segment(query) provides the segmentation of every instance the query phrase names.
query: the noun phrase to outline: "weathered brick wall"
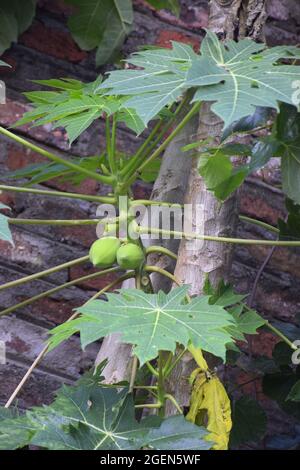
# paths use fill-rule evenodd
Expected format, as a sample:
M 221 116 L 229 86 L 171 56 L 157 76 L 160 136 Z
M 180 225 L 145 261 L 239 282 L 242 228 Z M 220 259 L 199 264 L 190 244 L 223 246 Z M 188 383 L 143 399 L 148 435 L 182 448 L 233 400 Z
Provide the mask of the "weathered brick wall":
M 17 120 L 28 107 L 20 92 L 38 88 L 28 80 L 61 77 L 75 77 L 87 82 L 95 79 L 99 72 L 94 65 L 94 54 L 80 51 L 65 27 L 69 8 L 56 0 L 40 0 L 37 17 L 32 26 L 3 57 L 14 68 L 0 72 L 8 87 L 8 103 L 0 106 L 0 124 L 8 127 Z M 6 400 L 42 347 L 48 329 L 70 317 L 73 308 L 81 304 L 106 283 L 108 279 L 100 278 L 56 294 L 19 310 L 14 314 L 1 319 L 0 338 L 6 341 L 8 361 L 6 366 L 0 366 L 0 403 Z M 56 227 L 26 226 L 13 229 L 16 247 L 12 249 L 7 243 L 0 242 L 0 284 L 84 255 L 95 236 L 93 227 L 68 228 Z M 207 23 L 207 0 L 183 0 L 180 20 L 168 13 L 152 11 L 143 1 L 136 1 L 135 22 L 133 30 L 124 46 L 124 54 L 129 54 L 140 44 L 153 44 L 168 45 L 171 39 L 189 42 L 198 47 Z M 256 307 L 269 319 L 292 324 L 300 306 L 300 250 L 276 249 L 260 280 L 256 298 Z M 94 344 L 82 354 L 77 338 L 73 338 L 45 358 L 19 396 L 19 404 L 24 407 L 48 402 L 52 392 L 64 381 L 71 381 L 92 364 L 98 347 Z M 249 179 L 240 193 L 240 212 L 276 225 L 278 216 L 285 216 L 284 199 L 279 189 L 280 175 L 275 161 L 272 169 L 262 171 L 254 178 Z M 96 206 L 91 203 L 66 199 L 44 198 L 6 193 L 0 196 L 0 201 L 10 205 L 14 217 L 31 218 L 86 218 L 95 214 Z M 300 43 L 300 2 L 296 0 L 270 0 L 269 5 L 269 18 L 266 30 L 269 44 Z M 52 287 L 90 272 L 89 264 L 57 273 L 38 281 L 0 293 L 0 310 Z M 236 247 L 232 278 L 238 291 L 247 293 L 251 290 L 258 268 L 268 252 L 267 247 Z M 21 168 L 28 164 L 43 161 L 41 157 L 1 137 L 0 142 L 0 160 L 1 182 L 10 182 L 4 177 L 7 171 Z M 18 131 L 27 137 L 58 152 L 66 159 L 70 153 L 65 133 L 47 126 L 31 129 L 25 126 Z M 104 124 L 99 122 L 83 134 L 72 147 L 72 154 L 80 156 L 94 155 L 104 148 Z M 87 181 L 78 188 L 55 179 L 40 187 L 105 195 L 106 188 L 93 181 Z M 253 343 L 254 353 L 270 355 L 276 339 L 270 333 L 261 333 Z M 127 152 L 135 149 L 140 141 L 133 134 L 121 127 L 118 137 L 119 147 Z M 273 410 L 271 425 L 279 431 L 294 433 L 294 423 Z M 270 237 L 259 228 L 240 223 L 239 236 L 249 238 Z M 136 197 L 147 198 L 152 188 L 145 184 L 138 184 L 135 189 Z M 265 402 L 266 410 L 270 407 L 260 392 L 259 398 Z M 243 374 L 237 380 L 243 383 L 248 378 Z

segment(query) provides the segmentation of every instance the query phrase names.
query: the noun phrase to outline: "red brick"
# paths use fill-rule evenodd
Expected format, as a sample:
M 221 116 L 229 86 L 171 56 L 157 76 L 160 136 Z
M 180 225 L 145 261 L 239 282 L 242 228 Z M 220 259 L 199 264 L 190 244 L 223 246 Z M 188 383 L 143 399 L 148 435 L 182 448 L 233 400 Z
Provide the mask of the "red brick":
M 186 34 L 184 34 L 175 30 L 174 31 L 168 30 L 161 30 L 158 37 L 156 41 L 156 44 L 162 47 L 170 48 L 172 47 L 171 42 L 171 41 L 175 41 L 180 42 L 187 44 L 192 45 L 195 51 L 199 51 L 200 44 L 200 40 L 196 39 L 193 37 Z
M 87 57 L 87 53 L 79 49 L 72 37 L 71 34 L 60 30 L 51 28 L 39 22 L 35 22 L 28 31 L 23 34 L 20 39 L 21 43 L 30 48 L 54 57 L 60 59 L 75 63 L 80 62 Z
M 107 286 L 110 283 L 117 279 L 118 275 L 115 273 L 111 273 L 104 276 L 101 276 L 94 279 L 85 281 L 77 285 L 86 289 L 91 289 L 100 290 Z M 75 266 L 70 269 L 70 281 L 93 273 L 100 270 L 92 268 L 89 269 L 84 266 Z
M 47 320 L 56 324 L 60 324 L 64 322 L 69 319 L 74 312 L 73 309 L 80 307 L 80 303 L 75 301 L 59 300 L 48 298 L 43 298 L 38 301 L 34 302 L 31 307 L 31 316 L 38 318 L 42 317 L 45 320 Z
M 259 197 L 258 195 L 254 197 L 254 196 L 248 193 L 246 194 L 242 194 L 239 202 L 240 204 L 240 212 L 243 214 L 254 218 L 263 220 L 267 222 L 276 226 L 279 217 L 283 217 L 282 212 L 278 209 L 274 208 L 264 199 Z

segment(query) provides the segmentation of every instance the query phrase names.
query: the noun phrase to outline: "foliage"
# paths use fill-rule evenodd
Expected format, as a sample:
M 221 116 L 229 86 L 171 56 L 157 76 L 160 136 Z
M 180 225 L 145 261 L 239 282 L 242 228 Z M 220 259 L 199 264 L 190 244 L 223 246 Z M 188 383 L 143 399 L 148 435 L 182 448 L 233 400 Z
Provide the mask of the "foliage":
M 191 47 L 173 41 L 171 50 L 162 49 L 142 51 L 134 54 L 128 60 L 129 64 L 144 68 L 140 70 L 112 71 L 109 77 L 99 88 L 108 88 L 113 95 L 131 95 L 127 103 L 129 107 L 134 108 L 146 124 L 165 106 L 175 101 L 189 88 L 195 88 L 194 101 L 213 101 L 212 109 L 224 122 L 225 128 L 242 118 L 253 114 L 256 106 L 262 106 L 278 110 L 278 101 L 293 104 L 292 97 L 292 84 L 299 76 L 299 66 L 293 65 L 283 65 L 279 63 L 280 59 L 300 57 L 299 48 L 293 47 L 278 47 L 267 49 L 264 44 L 258 44 L 248 38 L 238 42 L 228 41 L 224 44 L 220 43 L 216 34 L 208 31 L 201 45 L 201 55 L 196 54 Z
M 257 401 L 248 396 L 243 396 L 243 397 L 233 402 L 233 413 L 232 411 L 233 426 L 230 438 L 230 447 L 236 447 L 242 444 L 244 444 L 250 441 L 257 441 L 266 433 L 267 418 L 265 412 Z
M 262 379 L 264 392 L 277 402 L 284 411 L 299 418 L 299 369 L 291 364 L 291 341 L 281 332 L 276 333 L 285 340 L 274 348 L 273 358 L 248 356 L 244 348 L 248 335 L 256 334 L 259 328 L 277 329 L 246 304 L 245 295 L 236 294 L 231 286 L 222 281 L 214 288 L 208 274 L 203 294 L 189 298 L 189 286 L 180 286 L 168 293 L 153 293 L 150 274 L 155 270 L 180 285 L 180 281 L 170 272 L 147 264 L 147 255 L 152 252 L 176 258 L 175 254 L 163 247 L 144 246 L 141 227 L 132 223 L 128 210 L 144 202 L 133 199 L 132 187 L 138 178 L 150 181 L 155 178 L 160 166 L 159 158 L 170 142 L 179 136 L 184 127 L 199 110 L 201 100 L 213 102 L 212 109 L 224 122 L 223 135 L 219 142 L 209 138 L 200 142 L 190 142 L 181 152 L 192 151 L 186 158 L 197 157 L 199 171 L 209 189 L 223 202 L 253 172 L 265 165 L 272 156 L 281 156 L 284 190 L 287 196 L 288 219 L 278 222 L 279 230 L 269 226 L 289 246 L 299 246 L 298 166 L 299 114 L 292 104 L 292 82 L 299 73 L 299 65 L 289 65 L 292 59 L 299 58 L 299 49 L 292 47 L 267 48 L 250 40 L 219 42 L 215 34 L 208 32 L 202 44 L 201 54 L 196 54 L 190 46 L 174 42 L 172 49 L 148 48 L 133 55 L 127 62 L 134 67 L 111 72 L 105 81 L 100 77 L 90 85 L 68 78 L 38 81 L 37 85 L 47 86 L 48 90 L 25 93 L 34 108 L 24 115 L 17 126 L 31 123 L 35 126 L 51 123 L 66 130 L 71 144 L 95 121 L 105 129 L 106 147 L 101 155 L 66 160 L 0 127 L 0 132 L 49 159 L 51 163 L 36 164 L 11 173 L 7 177 L 29 179 L 27 187 L 58 176 L 79 185 L 87 176 L 112 187 L 106 196 L 41 191 L 52 196 L 72 197 L 114 204 L 115 216 L 106 224 L 118 228 L 114 244 L 94 241 L 91 259 L 97 267 L 108 267 L 110 273 L 130 269 L 78 308 L 70 320 L 52 330 L 47 350 L 51 350 L 74 334 L 80 333 L 82 347 L 113 333 L 121 333 L 121 341 L 133 345 L 133 356 L 130 384 L 104 385 L 101 381 L 101 370 L 87 374 L 73 387 L 63 387 L 52 404 L 23 414 L 0 408 L 0 448 L 21 448 L 30 444 L 49 449 L 210 449 L 224 449 L 261 438 L 265 433 L 266 417 L 258 404 L 236 392 L 231 383 L 223 385 L 218 376 L 218 367 L 210 371 L 207 361 L 219 364 L 221 359 L 234 368 L 257 374 L 253 380 Z M 92 2 L 87 5 L 80 1 L 68 1 L 79 8 L 70 21 L 78 42 L 87 49 L 98 47 L 99 62 L 116 52 L 132 21 L 131 2 Z M 192 389 L 186 420 L 180 403 L 168 391 L 170 375 L 187 350 L 199 366 L 189 377 Z M 124 124 L 138 136 L 145 130 L 144 141 L 134 155 L 126 155 L 117 148 L 117 127 Z M 98 224 L 98 219 L 57 221 L 19 219 L 20 223 L 34 223 L 62 225 Z M 18 219 L 9 220 L 6 215 L 0 214 L 1 237 L 12 242 L 8 223 L 18 223 Z M 135 277 L 136 288 L 107 293 L 118 282 Z M 1 290 L 47 275 L 50 270 L 0 286 Z M 167 401 L 171 402 L 181 414 L 164 419 Z M 214 237 L 215 241 L 253 244 L 261 241 Z M 155 409 L 155 415 L 145 419 L 138 419 L 137 409 Z M 178 8 L 177 2 L 152 1 L 158 7 Z M 106 45 L 113 25 L 113 50 L 108 51 Z M 235 134 L 247 134 L 246 144 L 235 141 Z M 13 187 L 8 189 L 40 193 L 39 189 Z M 119 196 L 129 197 L 126 211 L 120 204 Z M 0 312 L 3 316 L 19 308 L 21 303 Z M 165 201 L 147 201 L 149 205 L 170 204 Z M 93 272 L 92 276 L 105 274 L 106 270 Z M 205 234 L 195 234 L 199 239 L 208 239 Z M 145 368 L 152 375 L 145 380 Z M 52 289 L 37 297 L 47 297 Z M 281 244 L 277 241 L 263 241 L 269 244 Z M 125 221 L 124 233 L 119 229 Z M 26 300 L 26 305 L 38 298 Z M 182 231 L 183 238 L 191 238 Z M 66 286 L 55 286 L 55 291 Z M 174 232 L 165 230 L 171 236 Z
M 75 41 L 82 50 L 89 51 L 96 49 L 96 65 L 100 66 L 116 59 L 125 39 L 130 32 L 133 24 L 133 9 L 132 0 L 91 0 L 87 2 L 83 0 L 65 0 L 65 3 L 74 6 L 75 11 L 70 17 L 68 21 L 69 29 Z M 0 55 L 11 46 L 12 43 L 17 42 L 19 36 L 30 27 L 35 15 L 37 0 L 1 0 L 0 11 Z M 178 16 L 180 12 L 180 5 L 178 0 L 150 0 L 147 2 L 157 9 L 168 9 Z
M 231 342 L 231 336 L 225 328 L 235 324 L 233 318 L 220 305 L 209 305 L 209 297 L 197 297 L 192 299 L 190 303 L 186 304 L 186 295 L 188 291 L 188 286 L 175 288 L 170 294 L 165 294 L 161 291 L 157 294 L 148 294 L 132 289 L 121 289 L 119 294 L 107 294 L 107 302 L 95 300 L 77 310 L 82 314 L 79 318 L 59 326 L 52 330 L 52 336 L 51 343 L 52 347 L 57 346 L 62 340 L 79 330 L 83 347 L 111 333 L 122 332 L 122 341 L 135 345 L 134 352 L 142 364 L 157 357 L 159 350 L 175 352 L 176 342 L 186 347 L 190 342 L 197 348 L 201 348 L 216 355 L 225 358 L 226 343 Z
M 164 420 L 147 418 L 138 423 L 135 418 L 135 412 L 132 397 L 123 385 L 120 390 L 101 385 L 100 368 L 96 373 L 92 371 L 84 375 L 75 386 L 64 386 L 58 391 L 56 399 L 51 405 L 33 409 L 24 415 L 18 415 L 5 409 L 0 409 L 0 449 L 4 450 L 21 448 L 30 444 L 52 450 L 133 450 L 143 448 L 159 449 L 166 450 L 175 448 L 200 450 L 208 449 L 212 446 L 203 439 L 207 434 L 205 430 L 186 421 L 183 416 L 174 416 Z
M 28 29 L 31 24 L 35 14 L 36 4 L 36 0 L 22 0 L 22 2 L 15 0 L 1 0 L 0 9 L 0 55 L 2 55 L 4 51 L 10 47 L 12 43 L 17 41 L 19 35 Z
M 66 3 L 73 5 L 78 8 L 77 12 L 70 17 L 68 25 L 75 40 L 81 49 L 89 51 L 97 48 L 96 55 L 96 65 L 99 66 L 115 59 L 116 55 L 130 31 L 133 21 L 133 10 L 131 0 L 94 0 L 87 2 L 83 0 L 66 0 Z

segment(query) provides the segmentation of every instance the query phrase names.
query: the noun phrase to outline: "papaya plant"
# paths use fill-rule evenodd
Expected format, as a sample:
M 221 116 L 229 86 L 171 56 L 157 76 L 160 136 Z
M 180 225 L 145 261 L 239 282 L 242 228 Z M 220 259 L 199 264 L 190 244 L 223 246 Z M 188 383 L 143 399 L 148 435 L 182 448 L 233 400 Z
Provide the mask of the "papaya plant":
M 1 134 L 49 159 L 50 163 L 31 165 L 7 176 L 13 179 L 28 178 L 25 186 L 0 185 L 0 190 L 87 200 L 114 207 L 116 216 L 78 220 L 30 220 L 0 215 L 0 237 L 14 243 L 9 227 L 14 224 L 95 225 L 101 234 L 84 257 L 0 286 L 0 292 L 89 260 L 98 270 L 84 277 L 89 280 L 113 272 L 120 276 L 78 308 L 69 320 L 50 331 L 48 343 L 0 413 L 0 448 L 21 448 L 30 444 L 50 449 L 226 449 L 237 444 L 243 408 L 250 406 L 257 411 L 256 405 L 245 399 L 235 403 L 232 415 L 230 398 L 212 362 L 233 364 L 242 353 L 240 346 L 260 328 L 268 328 L 285 342 L 291 355 L 298 348 L 281 331 L 245 303 L 243 295 L 238 295 L 224 281 L 215 289 L 207 278 L 204 295 L 189 296 L 189 285 L 182 285 L 173 273 L 148 263 L 150 253 L 161 253 L 176 260 L 176 254 L 162 246 L 146 245 L 145 236 L 179 236 L 186 239 L 208 240 L 229 244 L 299 247 L 299 194 L 297 183 L 300 174 L 299 151 L 300 116 L 293 98 L 293 85 L 300 75 L 298 47 L 287 46 L 268 48 L 249 39 L 221 42 L 213 32 L 207 31 L 199 54 L 189 46 L 174 41 L 172 49 L 150 48 L 133 54 L 126 63 L 130 66 L 88 84 L 72 79 L 58 79 L 37 82 L 51 90 L 24 93 L 33 106 L 15 126 L 31 123 L 35 126 L 51 123 L 55 127 L 65 127 L 71 145 L 95 120 L 105 120 L 106 150 L 102 155 L 81 159 L 73 157 L 67 160 L 44 149 L 1 127 Z M 163 152 L 200 110 L 205 102 L 213 102 L 212 109 L 224 122 L 223 140 L 212 145 L 194 136 L 189 144 L 182 147 L 182 158 L 194 158 L 208 187 L 222 203 L 241 185 L 248 174 L 263 166 L 274 155 L 281 157 L 283 176 L 283 189 L 289 199 L 290 216 L 286 221 L 279 221 L 279 228 L 245 217 L 240 218 L 277 234 L 279 239 L 244 239 L 153 227 L 138 221 L 134 208 L 170 206 L 166 201 L 140 201 L 133 198 L 132 185 L 150 171 L 155 175 Z M 121 333 L 121 341 L 132 346 L 131 374 L 127 383 L 106 384 L 101 377 L 103 364 L 83 377 L 74 387 L 63 387 L 52 404 L 20 415 L 8 409 L 34 369 L 45 354 L 78 332 L 83 347 L 112 333 Z M 87 177 L 110 186 L 110 192 L 105 197 L 43 190 L 31 186 L 57 176 L 79 183 Z M 189 379 L 191 390 L 189 410 L 184 409 L 168 389 L 168 378 L 188 350 L 197 364 Z M 135 155 L 125 155 L 117 150 L 117 129 L 119 124 L 126 126 L 138 135 L 146 135 Z M 5 315 L 61 289 L 82 282 L 82 277 L 7 308 L 0 313 Z M 154 292 L 150 276 L 157 271 L 177 285 L 169 292 Z M 291 390 L 287 390 L 291 401 L 298 401 L 297 373 L 291 368 Z M 235 135 L 243 133 L 254 137 L 248 145 L 234 142 Z M 258 409 L 257 435 L 264 434 L 265 416 Z M 135 288 L 122 288 L 115 293 L 113 289 L 126 279 L 135 279 Z M 172 403 L 178 412 L 175 416 L 166 417 L 167 403 Z M 150 410 L 156 419 L 143 417 L 143 410 Z M 243 431 L 246 440 L 254 438 L 256 433 Z M 232 157 L 241 157 L 238 165 L 233 164 Z

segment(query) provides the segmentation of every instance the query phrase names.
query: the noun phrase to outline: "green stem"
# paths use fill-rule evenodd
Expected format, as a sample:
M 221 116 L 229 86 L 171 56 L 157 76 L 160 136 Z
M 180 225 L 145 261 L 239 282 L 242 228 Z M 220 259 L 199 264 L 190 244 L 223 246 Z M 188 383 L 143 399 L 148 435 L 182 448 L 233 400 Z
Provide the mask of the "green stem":
M 89 256 L 85 256 L 80 258 L 79 258 L 48 269 L 22 278 L 14 281 L 12 281 L 0 286 L 0 291 L 4 290 L 9 288 L 16 287 L 24 283 L 32 281 L 59 271 L 85 262 L 89 260 Z
M 118 271 L 121 269 L 117 267 L 115 268 L 111 268 L 84 276 L 55 287 L 49 290 L 36 295 L 30 298 L 8 308 L 0 312 L 0 316 L 6 315 L 18 309 L 26 306 L 31 304 L 36 301 L 49 296 L 63 289 L 71 287 L 79 283 L 99 277 L 103 275 Z M 115 281 L 118 283 L 124 279 L 120 277 Z M 132 277 L 134 275 L 131 273 L 127 273 L 131 275 L 129 277 Z
M 177 278 L 172 274 L 162 268 L 161 268 L 157 266 L 152 266 L 146 265 L 143 269 L 147 272 L 155 272 L 165 276 L 166 277 L 170 279 L 179 286 L 181 285 Z
M 169 394 L 165 394 L 165 398 L 171 401 L 179 412 L 181 414 L 183 414 L 183 412 L 180 406 L 176 400 L 173 396 L 174 395 Z
M 147 148 L 148 148 L 159 129 L 161 125 L 162 121 L 160 120 L 159 120 L 149 135 L 143 143 L 139 148 L 137 152 L 131 160 L 124 166 L 120 172 L 120 176 L 124 177 L 131 174 L 131 173 L 135 168 L 138 163 L 141 156 L 145 155 Z
M 104 222 L 99 219 L 89 219 L 67 220 L 56 220 L 48 219 L 50 220 L 38 219 L 26 219 L 12 218 L 8 218 L 7 220 L 10 224 L 19 225 L 42 225 L 65 226 L 75 226 L 90 225 L 94 225 L 99 223 L 103 223 Z
M 249 239 L 230 238 L 224 237 L 209 236 L 183 232 L 179 231 L 172 231 L 163 229 L 151 228 L 137 227 L 136 231 L 141 234 L 160 234 L 180 236 L 184 238 L 193 239 L 212 241 L 224 243 L 228 243 L 246 245 L 262 245 L 271 246 L 294 247 L 300 247 L 300 241 L 286 241 Z
M 280 330 L 275 327 L 268 321 L 266 321 L 265 325 L 262 325 L 268 328 L 285 342 L 291 349 L 296 350 L 297 350 L 297 346 L 294 345 Z M 247 305 L 247 304 L 243 304 L 244 308 L 249 311 L 250 311 L 254 310 Z
M 155 403 L 153 404 L 143 404 L 135 405 L 135 408 L 138 409 L 142 409 L 146 408 L 153 409 L 160 409 L 162 405 L 159 403 Z
M 194 104 L 190 110 L 176 127 L 172 132 L 156 150 L 152 153 L 147 160 L 143 162 L 139 168 L 139 172 L 143 171 L 145 167 L 158 157 L 165 149 L 169 144 L 181 131 L 196 113 L 200 110 L 201 104 L 201 102 L 198 102 Z
M 134 386 L 133 388 L 135 389 L 148 390 L 157 390 L 157 386 Z
M 267 321 L 265 326 L 267 327 L 274 333 L 284 341 L 291 349 L 296 350 L 298 349 L 296 345 L 291 342 L 282 332 L 275 327 L 268 321 Z
M 150 362 L 146 362 L 146 365 L 149 370 L 152 374 L 153 375 L 156 377 L 158 377 L 158 371 L 152 366 Z
M 155 245 L 148 247 L 146 250 L 146 255 L 148 255 L 152 253 L 160 253 L 166 255 L 175 260 L 177 260 L 177 255 L 168 249 L 164 247 L 160 246 L 153 246 Z
M 267 230 L 278 234 L 280 231 L 279 229 L 269 224 L 259 220 L 248 217 L 243 215 L 239 215 L 240 220 L 241 220 L 254 225 L 257 225 Z
M 164 374 L 165 378 L 169 377 L 172 372 L 181 359 L 184 355 L 186 353 L 187 349 L 182 349 L 184 350 L 180 352 L 170 366 L 165 370 Z
M 161 405 L 159 412 L 159 416 L 163 418 L 165 414 L 165 405 L 166 397 L 164 384 L 163 363 L 163 352 L 159 350 L 158 363 L 158 377 L 157 384 L 158 402 L 162 404 Z
M 127 173 L 127 178 L 129 178 L 134 174 L 136 170 L 138 170 L 141 164 L 151 153 L 160 142 L 165 135 L 170 129 L 176 119 L 190 99 L 191 98 L 190 93 L 187 93 L 184 98 L 180 103 L 176 110 L 172 116 L 162 128 L 151 144 L 152 139 L 157 133 L 161 125 L 162 121 L 159 122 L 154 128 L 150 135 L 151 139 L 147 140 L 147 145 L 144 147 L 143 145 L 142 151 L 138 150 L 138 155 L 132 161 L 131 167 Z
M 0 190 L 24 193 L 30 193 L 39 195 L 48 196 L 68 198 L 74 199 L 83 200 L 94 202 L 109 203 L 115 203 L 115 199 L 113 197 L 103 196 L 95 196 L 83 194 L 77 194 L 65 192 L 55 191 L 42 190 L 33 188 L 27 188 L 11 186 L 4 185 L 0 185 Z
M 4 128 L 0 126 L 0 133 L 20 144 L 45 157 L 55 162 L 63 165 L 77 172 L 84 174 L 89 177 L 102 183 L 108 184 L 112 184 L 114 182 L 114 178 L 110 176 L 101 175 L 87 169 L 60 157 L 18 136 Z
M 148 165 L 160 155 L 166 148 L 169 144 L 181 131 L 194 115 L 199 111 L 202 102 L 196 102 L 190 110 L 173 131 L 164 141 L 144 162 L 140 164 L 138 168 L 138 172 L 135 172 L 124 184 L 124 189 L 128 188 L 136 178 L 145 168 Z
M 110 170 L 112 174 L 116 174 L 116 167 L 115 156 L 113 148 L 112 140 L 110 132 L 110 118 L 107 116 L 105 121 L 106 125 L 106 148 L 108 161 Z M 116 130 L 115 126 L 114 128 L 114 132 Z

